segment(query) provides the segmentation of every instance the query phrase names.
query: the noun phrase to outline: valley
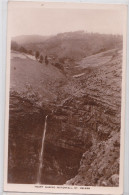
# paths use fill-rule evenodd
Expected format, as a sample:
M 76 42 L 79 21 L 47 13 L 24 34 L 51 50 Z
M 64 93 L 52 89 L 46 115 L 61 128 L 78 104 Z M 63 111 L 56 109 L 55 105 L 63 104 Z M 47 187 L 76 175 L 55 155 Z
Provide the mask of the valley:
M 8 183 L 20 183 L 35 184 L 37 180 L 37 175 L 39 164 L 39 157 L 42 141 L 42 137 L 46 115 L 48 115 L 44 151 L 44 163 L 42 169 L 41 184 L 66 185 L 93 186 L 106 186 L 110 187 L 119 185 L 120 138 L 121 118 L 121 93 L 122 71 L 122 50 L 119 45 L 96 53 L 91 52 L 89 55 L 76 57 L 75 53 L 72 59 L 67 56 L 62 63 L 57 58 L 50 61 L 48 65 L 39 62 L 31 57 L 17 51 L 11 51 L 11 64 L 10 93 L 9 124 L 9 148 Z M 50 39 L 45 39 L 45 43 L 50 42 L 47 46 L 55 40 L 52 36 Z M 31 45 L 27 43 L 27 48 Z

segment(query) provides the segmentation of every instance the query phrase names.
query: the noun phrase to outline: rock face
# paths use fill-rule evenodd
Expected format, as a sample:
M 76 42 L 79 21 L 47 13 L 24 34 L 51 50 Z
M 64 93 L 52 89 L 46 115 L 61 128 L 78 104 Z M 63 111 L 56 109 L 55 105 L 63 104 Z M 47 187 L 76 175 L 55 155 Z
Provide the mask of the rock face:
M 43 164 L 41 182 L 43 184 L 57 184 L 95 186 L 119 186 L 119 163 L 120 151 L 121 101 L 121 75 L 122 57 L 120 51 L 114 50 L 109 52 L 104 52 L 100 56 L 100 61 L 104 55 L 109 60 L 98 66 L 88 67 L 84 68 L 85 62 L 88 59 L 83 59 L 83 68 L 80 68 L 81 77 L 72 77 L 72 75 L 67 79 L 58 72 L 59 80 L 54 81 L 52 92 L 54 93 L 54 97 L 46 95 L 49 101 L 44 100 L 44 94 L 42 94 L 42 98 L 34 99 L 38 96 L 32 94 L 30 90 L 30 95 L 29 95 L 23 91 L 19 91 L 15 85 L 11 87 L 10 100 L 9 138 L 9 151 L 8 182 L 11 183 L 36 183 L 39 164 L 39 157 L 44 126 L 45 116 L 48 115 Z M 65 83 L 60 84 L 60 77 L 61 75 Z M 77 73 L 79 68 L 75 68 L 73 72 Z M 97 63 L 99 60 L 97 55 L 95 55 L 93 59 L 97 58 Z M 47 95 L 47 88 L 44 90 Z M 82 60 L 78 63 L 82 64 Z M 58 85 L 58 90 L 55 89 Z M 37 82 L 34 86 L 38 85 Z
M 66 182 L 66 184 L 71 185 L 80 185 L 80 186 L 84 185 L 89 186 L 93 185 L 98 186 L 118 186 L 119 184 L 119 150 L 118 146 L 115 146 L 115 144 L 119 139 L 119 133 L 114 133 L 114 136 L 113 134 L 110 136 L 113 136 L 106 141 L 102 141 L 99 143 L 95 145 L 88 151 L 83 154 L 82 159 L 80 163 L 80 167 L 78 171 L 78 173 L 76 177 Z
M 80 167 L 76 176 L 70 180 L 66 182 L 66 185 L 80 185 L 93 186 L 91 185 L 98 186 L 119 186 L 119 168 L 120 146 L 120 130 L 121 120 L 120 116 L 121 106 L 121 63 L 122 65 L 121 57 L 118 53 L 107 65 L 100 67 L 91 72 L 91 74 L 87 76 L 85 85 L 86 87 L 86 97 L 88 97 L 84 100 L 85 104 L 82 106 L 85 110 L 87 107 L 86 115 L 90 118 L 87 122 L 87 126 L 94 131 L 93 136 L 94 136 L 94 140 L 93 144 L 89 150 L 83 154 L 82 159 L 80 162 Z M 81 92 L 84 93 L 85 89 Z
M 77 171 L 79 167 L 79 163 L 83 152 L 84 152 L 84 143 L 82 147 L 82 143 L 81 140 L 78 140 L 78 132 L 74 131 L 68 129 L 68 124 L 66 123 L 65 131 L 61 130 L 63 125 L 62 120 L 55 115 L 51 115 L 51 113 L 48 107 L 39 108 L 32 104 L 31 102 L 13 94 L 11 94 L 10 103 L 9 140 L 9 172 L 8 183 L 37 183 L 37 175 L 39 163 L 39 156 L 41 148 L 42 138 L 44 126 L 44 121 L 46 114 L 49 114 L 48 118 L 46 138 L 45 141 L 45 147 L 43 169 L 42 168 L 43 174 L 41 180 L 42 184 L 43 183 L 57 184 L 55 183 L 63 184 L 67 180 L 74 176 Z M 88 140 L 87 145 L 92 143 Z M 53 177 L 55 178 L 53 181 Z

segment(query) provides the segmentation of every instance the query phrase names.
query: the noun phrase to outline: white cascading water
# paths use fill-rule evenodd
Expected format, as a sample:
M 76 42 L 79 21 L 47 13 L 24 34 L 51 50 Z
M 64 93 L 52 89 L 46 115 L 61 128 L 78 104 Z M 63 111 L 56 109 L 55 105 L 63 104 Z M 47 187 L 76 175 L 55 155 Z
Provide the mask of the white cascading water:
M 41 180 L 41 174 L 43 163 L 44 147 L 45 137 L 47 124 L 47 120 L 48 114 L 45 118 L 44 133 L 43 131 L 42 143 L 41 150 L 39 158 L 39 166 L 37 179 L 37 183 L 40 184 Z

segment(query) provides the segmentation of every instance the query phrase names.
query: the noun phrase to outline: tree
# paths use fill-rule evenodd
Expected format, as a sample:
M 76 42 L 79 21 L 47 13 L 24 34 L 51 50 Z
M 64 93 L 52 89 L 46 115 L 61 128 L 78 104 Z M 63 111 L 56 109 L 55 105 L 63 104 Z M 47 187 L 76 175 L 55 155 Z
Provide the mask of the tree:
M 40 54 L 39 55 L 39 51 L 36 51 L 35 56 L 36 59 L 38 59 Z
M 31 49 L 30 51 L 29 49 L 28 54 L 32 55 L 33 53 Z
M 19 51 L 23 53 L 27 53 L 27 51 L 24 47 L 20 47 Z
M 47 66 L 49 62 L 46 54 L 45 59 L 45 63 Z
M 43 61 L 43 56 L 41 54 L 40 57 L 39 62 L 42 63 Z

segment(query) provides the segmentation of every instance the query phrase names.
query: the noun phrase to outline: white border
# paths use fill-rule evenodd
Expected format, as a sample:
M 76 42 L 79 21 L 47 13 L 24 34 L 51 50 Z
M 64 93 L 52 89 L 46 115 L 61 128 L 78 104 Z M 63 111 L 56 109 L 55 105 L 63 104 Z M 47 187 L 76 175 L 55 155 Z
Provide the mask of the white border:
M 104 3 L 106 2 L 107 4 L 107 1 L 103 0 L 104 1 L 100 1 L 98 2 L 98 0 L 97 3 Z M 127 114 L 126 117 L 126 128 L 128 125 Z M 126 104 L 126 112 L 128 108 L 127 105 L 128 107 L 128 101 Z M 127 188 L 127 185 L 126 188 L 126 192 L 124 193 L 128 193 L 129 191 Z M 123 3 L 123 1 L 117 1 L 117 4 L 118 3 Z M 110 2 L 108 0 L 108 3 L 111 3 L 111 2 L 114 3 L 116 2 L 116 1 L 114 2 L 112 1 Z M 97 1 L 95 1 L 91 0 L 90 2 L 93 2 L 91 3 L 95 2 Z M 129 91 L 128 88 L 128 83 L 127 86 L 127 91 Z M 129 1 L 125 1 L 126 5 L 128 2 Z M 129 179 L 129 176 L 125 178 L 128 179 Z M 128 151 L 128 148 L 126 148 L 126 151 Z M 126 141 L 125 143 L 127 143 L 127 138 Z M 88 1 L 84 1 L 82 2 L 86 2 Z M 125 90 L 124 88 L 124 92 L 125 94 Z M 3 112 L 4 114 L 4 110 L 3 108 Z M 126 180 L 128 183 L 129 181 L 129 180 L 128 181 Z M 5 52 L 4 55 L 6 55 Z M 121 109 L 124 110 L 124 109 L 125 108 Z M 128 133 L 127 130 L 126 133 Z M 121 142 L 123 140 L 122 138 Z M 127 69 L 128 71 L 128 66 Z M 4 70 L 3 73 L 5 70 L 4 68 Z M 3 82 L 4 84 L 4 79 Z M 3 119 L 3 114 L 2 117 Z M 127 157 L 126 159 L 128 160 Z M 109 190 L 108 193 L 109 195 Z M 124 101 L 123 99 L 122 101 Z M 127 164 L 126 162 L 125 164 Z M 126 173 L 126 177 L 127 175 Z M 90 193 L 92 193 L 91 191 Z M 7 4 L 7 1 L 6 2 Z M 4 89 L 3 90 L 4 92 Z M 120 194 L 120 191 L 119 192 Z

